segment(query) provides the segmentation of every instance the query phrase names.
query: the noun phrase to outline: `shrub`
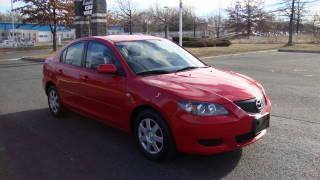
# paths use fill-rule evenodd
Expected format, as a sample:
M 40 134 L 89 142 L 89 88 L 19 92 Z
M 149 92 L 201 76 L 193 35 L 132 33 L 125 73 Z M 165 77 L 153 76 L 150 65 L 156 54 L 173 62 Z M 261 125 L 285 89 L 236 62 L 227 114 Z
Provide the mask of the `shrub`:
M 184 41 L 183 44 L 184 47 L 207 47 L 207 42 L 205 41 L 200 41 L 202 40 L 198 41 Z
M 198 41 L 202 39 L 197 38 L 187 37 L 183 37 L 183 42 L 186 41 Z M 179 41 L 179 37 L 172 37 L 172 41 L 176 43 L 180 42 Z
M 224 47 L 222 46 L 226 47 L 231 45 L 231 41 L 227 40 L 217 40 L 201 39 L 203 40 L 191 41 L 185 41 L 183 42 L 183 46 L 188 47 L 216 47 L 214 46 L 220 47 Z
M 227 40 L 216 40 L 215 46 L 223 46 L 227 47 L 231 45 L 232 44 L 231 41 Z

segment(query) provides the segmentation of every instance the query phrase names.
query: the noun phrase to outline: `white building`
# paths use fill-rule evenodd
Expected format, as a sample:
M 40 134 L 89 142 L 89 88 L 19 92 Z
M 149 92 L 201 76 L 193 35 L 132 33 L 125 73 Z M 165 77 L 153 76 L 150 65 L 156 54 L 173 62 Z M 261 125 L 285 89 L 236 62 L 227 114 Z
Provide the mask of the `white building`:
M 5 40 L 11 40 L 15 39 L 16 42 L 31 42 L 29 41 L 36 43 L 48 43 L 52 42 L 52 34 L 48 25 L 26 24 L 15 24 L 14 26 L 14 30 L 11 23 L 1 23 L 0 21 L 0 42 L 4 41 Z M 57 37 L 58 41 L 62 41 L 71 40 L 75 38 L 75 30 L 64 26 L 58 26 L 57 29 Z

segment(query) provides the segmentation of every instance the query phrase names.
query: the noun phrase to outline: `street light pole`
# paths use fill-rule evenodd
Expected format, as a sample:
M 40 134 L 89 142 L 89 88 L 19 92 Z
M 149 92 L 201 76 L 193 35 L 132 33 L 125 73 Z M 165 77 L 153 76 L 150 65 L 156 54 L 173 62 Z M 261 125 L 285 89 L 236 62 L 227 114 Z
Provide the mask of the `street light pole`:
M 168 38 L 168 27 L 169 29 L 168 24 L 168 6 L 165 6 L 164 9 L 166 9 L 165 16 L 165 38 Z
M 12 22 L 12 37 L 11 35 L 13 42 L 13 46 L 15 46 L 15 27 L 14 22 L 15 24 L 14 20 L 15 22 L 13 11 L 13 0 L 11 0 L 11 8 Z
M 180 0 L 179 9 L 179 44 L 182 48 L 183 34 L 183 21 L 182 23 L 183 19 L 182 17 L 183 15 L 183 7 L 182 0 Z

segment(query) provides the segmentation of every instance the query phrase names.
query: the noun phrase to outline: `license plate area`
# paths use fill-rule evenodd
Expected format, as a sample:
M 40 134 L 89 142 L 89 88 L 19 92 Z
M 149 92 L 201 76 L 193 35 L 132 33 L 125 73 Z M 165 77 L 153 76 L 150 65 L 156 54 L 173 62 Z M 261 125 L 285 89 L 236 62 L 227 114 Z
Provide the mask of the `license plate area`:
M 269 128 L 270 124 L 270 114 L 268 114 L 264 116 L 259 118 L 254 118 L 253 125 L 253 130 L 255 135 L 259 134 L 259 133 L 265 129 Z

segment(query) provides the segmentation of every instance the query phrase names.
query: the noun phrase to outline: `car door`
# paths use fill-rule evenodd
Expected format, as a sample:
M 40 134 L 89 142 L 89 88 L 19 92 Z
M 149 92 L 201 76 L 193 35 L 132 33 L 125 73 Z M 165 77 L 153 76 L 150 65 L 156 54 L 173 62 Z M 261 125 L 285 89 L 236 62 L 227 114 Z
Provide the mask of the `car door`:
M 86 42 L 82 41 L 71 45 L 65 49 L 64 49 L 62 53 L 60 62 L 57 66 L 57 86 L 60 94 L 63 100 L 63 103 L 70 106 L 78 108 L 81 108 L 81 104 L 85 103 L 81 97 L 81 92 L 79 88 L 80 78 L 79 73 L 82 68 L 84 53 Z
M 80 87 L 83 92 L 86 99 L 87 100 L 86 107 L 92 114 L 112 124 L 118 125 L 120 126 L 124 119 L 123 110 L 125 107 L 124 96 L 125 98 L 125 77 L 123 73 L 119 74 L 104 74 L 98 73 L 97 68 L 100 64 L 114 64 L 117 66 L 118 72 L 121 72 L 121 66 L 110 48 L 101 42 L 92 41 L 88 43 L 87 50 L 85 57 L 85 67 L 80 73 Z

